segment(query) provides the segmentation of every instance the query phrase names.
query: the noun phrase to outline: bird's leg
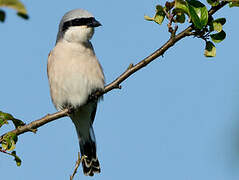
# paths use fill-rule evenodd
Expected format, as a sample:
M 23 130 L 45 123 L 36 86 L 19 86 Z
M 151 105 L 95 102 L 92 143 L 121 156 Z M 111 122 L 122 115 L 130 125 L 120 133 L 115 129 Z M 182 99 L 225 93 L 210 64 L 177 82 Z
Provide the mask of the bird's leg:
M 98 101 L 99 97 L 99 94 L 102 94 L 100 93 L 104 91 L 101 89 L 97 89 L 93 91 L 91 91 L 93 92 L 89 95 L 88 100 L 87 102 L 96 101 Z
M 68 116 L 73 113 L 74 113 L 75 109 L 76 108 L 74 108 L 71 106 L 67 108 L 68 110 Z

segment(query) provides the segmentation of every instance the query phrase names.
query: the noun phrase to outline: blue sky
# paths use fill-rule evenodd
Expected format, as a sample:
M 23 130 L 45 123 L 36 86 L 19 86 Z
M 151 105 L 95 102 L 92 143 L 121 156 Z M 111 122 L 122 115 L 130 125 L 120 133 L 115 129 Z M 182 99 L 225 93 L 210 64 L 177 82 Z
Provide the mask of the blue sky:
M 217 13 L 215 17 L 221 17 L 225 14 L 228 22 L 223 26 L 228 35 L 222 43 L 216 44 L 217 50 L 217 57 L 208 59 L 203 56 L 204 43 L 201 39 L 191 38 L 183 39 L 161 57 L 123 82 L 121 90 L 114 90 L 104 96 L 104 101 L 100 102 L 94 126 L 98 147 L 98 154 L 102 169 L 102 173 L 93 177 L 99 180 L 145 179 L 184 180 L 223 180 L 227 179 L 237 180 L 239 176 L 239 84 L 238 37 L 238 8 L 225 8 Z M 6 23 L 0 24 L 1 34 L 1 68 L 0 75 L 1 79 L 0 110 L 12 113 L 16 117 L 28 123 L 45 115 L 56 111 L 51 103 L 46 70 L 48 52 L 54 47 L 59 22 L 64 13 L 75 8 L 84 8 L 93 13 L 103 26 L 98 28 L 92 41 L 97 55 L 104 69 L 107 83 L 111 82 L 127 68 L 130 63 L 136 63 L 161 46 L 169 37 L 165 22 L 162 26 L 143 20 L 145 14 L 152 16 L 154 12 L 154 6 L 160 2 L 147 0 L 135 1 L 91 1 L 50 1 L 46 3 L 41 1 L 24 1 L 31 18 L 27 21 L 23 20 L 15 15 L 15 11 L 7 10 Z M 27 133 L 20 136 L 16 150 L 23 162 L 21 167 L 17 167 L 11 157 L 0 153 L 0 169 L 1 179 L 19 180 L 68 179 L 73 170 L 79 149 L 75 129 L 69 118 L 63 118 L 39 128 L 37 134 Z M 84 176 L 81 167 L 75 179 L 94 179 Z M 1 129 L 1 134 L 12 127 L 6 127 Z

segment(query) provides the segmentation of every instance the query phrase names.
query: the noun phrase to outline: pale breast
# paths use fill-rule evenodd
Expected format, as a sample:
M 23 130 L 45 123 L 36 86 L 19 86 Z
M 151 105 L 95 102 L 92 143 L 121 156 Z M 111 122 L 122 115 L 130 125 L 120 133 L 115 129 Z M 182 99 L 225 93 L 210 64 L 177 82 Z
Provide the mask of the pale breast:
M 48 75 L 50 86 L 52 99 L 57 109 L 61 109 L 64 103 L 68 103 L 74 106 L 79 106 L 85 103 L 92 92 L 96 89 L 104 89 L 104 77 L 102 69 L 92 49 L 81 45 L 77 46 L 74 44 L 61 42 L 56 45 L 48 59 Z

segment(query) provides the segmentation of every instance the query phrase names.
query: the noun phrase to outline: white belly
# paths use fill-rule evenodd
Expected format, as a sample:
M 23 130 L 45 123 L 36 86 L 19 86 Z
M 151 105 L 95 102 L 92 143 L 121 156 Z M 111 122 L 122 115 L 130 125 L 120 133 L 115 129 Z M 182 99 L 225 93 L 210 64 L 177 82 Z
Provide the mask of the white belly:
M 52 100 L 55 105 L 57 109 L 62 109 L 62 104 L 68 103 L 73 106 L 80 106 L 84 104 L 87 100 L 90 94 L 95 90 L 104 88 L 104 76 L 101 68 L 95 55 L 90 52 L 90 49 L 83 49 L 73 48 L 70 46 L 65 47 L 64 43 L 56 46 L 49 57 L 48 62 L 48 75 L 51 91 Z

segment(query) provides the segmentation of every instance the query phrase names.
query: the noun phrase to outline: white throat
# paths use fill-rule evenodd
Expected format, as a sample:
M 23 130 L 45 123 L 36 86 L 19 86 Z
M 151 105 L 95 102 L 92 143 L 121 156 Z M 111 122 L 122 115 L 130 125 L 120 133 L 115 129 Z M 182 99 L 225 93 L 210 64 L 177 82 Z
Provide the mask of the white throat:
M 84 43 L 88 42 L 92 37 L 94 33 L 94 28 L 85 26 L 73 26 L 66 30 L 66 33 L 65 31 L 64 35 L 63 39 L 69 42 Z

